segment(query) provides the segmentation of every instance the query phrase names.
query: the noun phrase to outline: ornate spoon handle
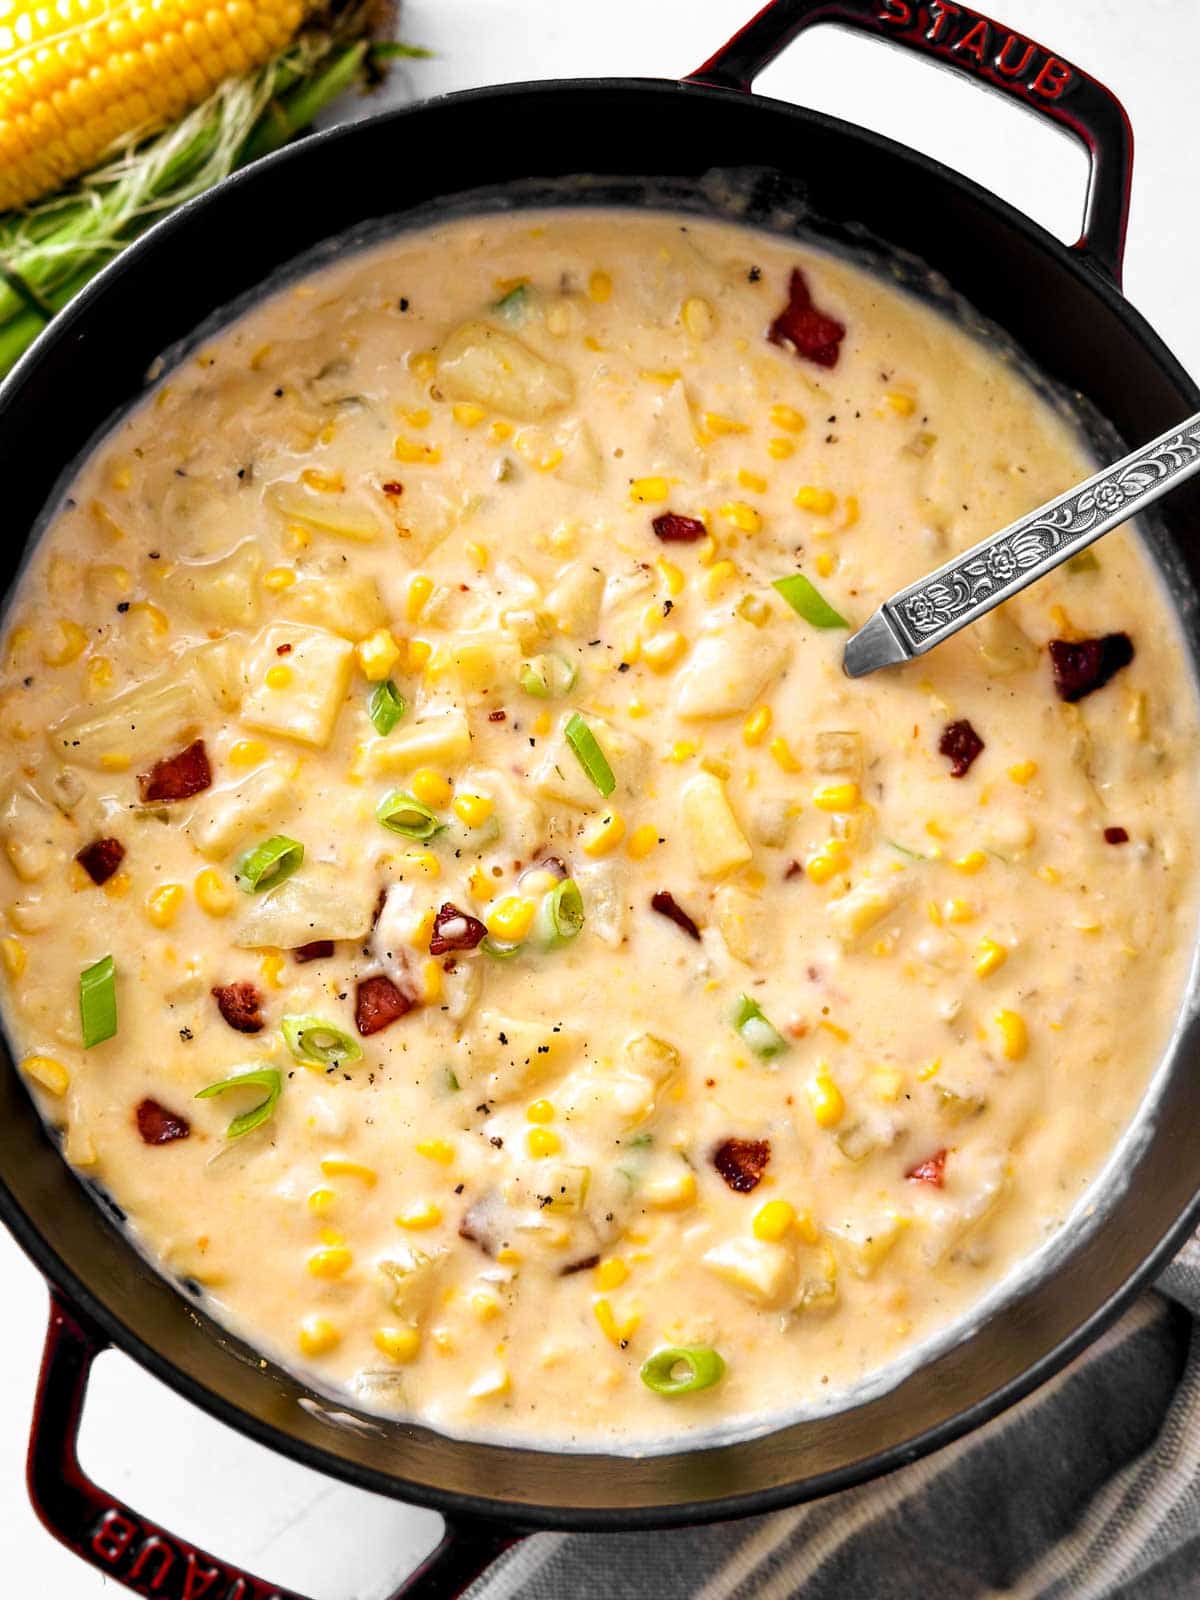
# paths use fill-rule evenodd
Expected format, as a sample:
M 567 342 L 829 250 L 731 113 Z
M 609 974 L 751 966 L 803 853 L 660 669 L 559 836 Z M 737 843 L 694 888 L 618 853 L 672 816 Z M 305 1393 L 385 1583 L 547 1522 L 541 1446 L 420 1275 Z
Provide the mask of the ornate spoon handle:
M 1150 505 L 1200 470 L 1200 417 L 1199 413 L 951 560 L 937 570 L 891 596 L 846 643 L 843 660 L 844 671 L 854 679 L 923 654 Z

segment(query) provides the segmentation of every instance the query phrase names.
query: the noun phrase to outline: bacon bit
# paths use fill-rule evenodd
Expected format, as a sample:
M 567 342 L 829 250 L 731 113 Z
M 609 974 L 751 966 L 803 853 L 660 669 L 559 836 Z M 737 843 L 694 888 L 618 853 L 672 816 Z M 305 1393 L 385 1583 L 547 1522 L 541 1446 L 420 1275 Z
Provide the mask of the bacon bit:
M 670 512 L 666 512 L 654 518 L 651 523 L 655 534 L 662 542 L 692 543 L 701 540 L 707 536 L 707 529 L 702 521 Z
M 944 1171 L 948 1151 L 943 1148 L 930 1157 L 914 1165 L 905 1175 L 908 1180 L 925 1183 L 941 1189 L 944 1185 Z
M 1111 826 L 1104 829 L 1104 839 L 1108 844 L 1116 846 L 1129 842 L 1129 834 L 1123 826 Z
M 985 744 L 968 720 L 962 719 L 947 724 L 940 738 L 938 748 L 940 753 L 951 761 L 951 777 L 958 778 L 965 776 L 975 760 L 985 748 Z
M 414 998 L 404 993 L 385 975 L 379 974 L 359 982 L 357 986 L 355 1019 L 357 1028 L 361 1035 L 368 1036 L 380 1031 L 407 1014 L 415 1004 Z
M 152 1098 L 145 1098 L 136 1108 L 136 1123 L 140 1137 L 148 1145 L 161 1145 L 188 1137 L 191 1131 L 189 1122 L 181 1116 L 170 1111 Z
M 292 652 L 294 646 L 290 643 L 284 643 L 276 646 L 276 651 L 277 655 L 283 656 Z
M 1061 699 L 1071 704 L 1105 686 L 1116 673 L 1132 661 L 1135 653 L 1131 638 L 1123 631 L 1098 637 L 1073 641 L 1055 639 L 1048 642 L 1056 694 Z
M 713 1164 L 728 1186 L 737 1193 L 749 1193 L 759 1184 L 770 1158 L 771 1148 L 769 1141 L 733 1139 L 725 1140 L 714 1152 L 712 1158 Z
M 565 1266 L 560 1269 L 559 1275 L 564 1277 L 593 1268 L 599 1264 L 600 1257 L 597 1252 Z
M 397 498 L 403 495 L 404 491 L 404 485 L 399 480 L 392 480 L 383 483 L 381 486 L 382 492 L 389 497 Z
M 475 949 L 487 934 L 486 926 L 479 920 L 462 911 L 450 902 L 445 902 L 436 914 L 428 951 L 433 956 L 438 956 L 454 951 Z
M 85 870 L 95 885 L 102 885 L 113 876 L 126 854 L 125 848 L 118 840 L 111 838 L 96 839 L 77 853 L 75 859 Z
M 229 985 L 213 987 L 211 991 L 223 1018 L 230 1027 L 242 1033 L 257 1033 L 265 1026 L 261 1011 L 262 996 L 256 986 L 247 981 L 240 981 Z
M 767 336 L 769 342 L 782 346 L 789 343 L 794 347 L 797 355 L 825 368 L 833 368 L 838 361 L 840 343 L 847 330 L 842 323 L 818 311 L 814 305 L 804 274 L 798 268 L 792 270 L 789 282 L 789 298 L 787 304 L 770 326 Z
M 507 715 L 505 710 L 501 709 L 490 711 L 488 721 L 497 723 L 504 722 Z
M 334 953 L 334 944 L 332 940 L 316 940 L 302 946 L 294 948 L 291 953 L 296 962 L 301 963 L 330 958 Z
M 203 740 L 197 740 L 188 747 L 175 755 L 156 762 L 149 772 L 138 776 L 137 780 L 141 799 L 144 803 L 169 802 L 188 798 L 208 788 L 211 784 L 212 774 Z
M 698 926 L 688 913 L 681 908 L 669 891 L 656 891 L 651 898 L 652 909 L 667 918 L 693 939 L 697 941 L 701 941 L 701 934 Z
M 803 874 L 803 868 L 798 860 L 793 859 L 789 864 L 784 874 L 784 881 L 790 881 Z

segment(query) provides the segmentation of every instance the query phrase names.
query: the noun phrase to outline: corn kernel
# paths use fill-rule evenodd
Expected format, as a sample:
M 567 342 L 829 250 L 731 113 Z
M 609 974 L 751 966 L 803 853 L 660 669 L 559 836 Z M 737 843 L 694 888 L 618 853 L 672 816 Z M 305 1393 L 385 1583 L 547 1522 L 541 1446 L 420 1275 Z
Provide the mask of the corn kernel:
M 717 562 L 706 570 L 703 580 L 703 587 L 706 597 L 714 601 L 739 574 L 733 561 L 726 559 Z
M 553 1121 L 555 1114 L 555 1109 L 552 1102 L 545 1098 L 541 1098 L 530 1104 L 526 1111 L 526 1120 L 533 1124 L 545 1124 Z
M 673 763 L 680 764 L 690 759 L 696 755 L 698 748 L 695 742 L 688 740 L 682 740 L 673 742 L 667 754 L 667 759 Z
M 132 880 L 129 873 L 120 871 L 110 877 L 103 887 L 104 893 L 111 898 L 123 898 L 129 891 L 132 885 Z
M 644 1205 L 659 1210 L 667 1211 L 682 1210 L 694 1204 L 697 1196 L 697 1183 L 692 1171 L 681 1165 L 679 1170 L 669 1175 L 649 1180 L 642 1185 L 639 1195 Z
M 490 551 L 488 546 L 479 542 L 467 542 L 466 547 L 466 552 L 476 570 L 482 572 L 488 568 L 490 561 Z
M 1027 784 L 1036 774 L 1038 770 L 1037 762 L 1031 759 L 1026 759 L 1009 767 L 1008 775 L 1013 782 L 1022 785 Z
M 408 851 L 401 859 L 402 868 L 414 873 L 418 873 L 429 878 L 438 878 L 441 873 L 441 865 L 437 857 L 431 851 Z
M 768 487 L 767 479 L 747 469 L 743 468 L 738 470 L 737 479 L 739 486 L 751 492 L 760 493 L 765 493 Z
M 832 1128 L 841 1120 L 845 1112 L 845 1102 L 840 1090 L 827 1071 L 820 1071 L 806 1085 L 806 1091 L 812 1113 L 817 1124 L 823 1128 Z
M 1046 864 L 1037 869 L 1037 876 L 1043 881 L 1049 884 L 1056 884 L 1061 881 L 1061 876 L 1057 869 L 1048 864 Z
M 862 800 L 858 784 L 850 781 L 822 786 L 813 791 L 812 801 L 819 809 L 829 812 L 848 812 L 857 808 Z
M 40 653 L 43 661 L 47 666 L 56 667 L 67 665 L 77 659 L 87 646 L 87 636 L 82 627 L 73 621 L 59 620 L 52 624 L 41 646 Z
M 705 300 L 699 297 L 690 297 L 684 302 L 681 313 L 681 319 L 684 327 L 688 334 L 697 339 L 706 339 L 711 336 L 715 326 L 715 318 L 711 305 Z
M 943 913 L 946 921 L 956 924 L 967 923 L 974 919 L 976 913 L 973 906 L 962 898 L 952 898 L 946 902 L 943 908 Z
M 397 435 L 393 442 L 393 455 L 396 460 L 409 465 L 438 465 L 442 458 L 440 447 L 423 441 L 414 441 L 403 435 Z
M 511 424 L 501 419 L 493 422 L 489 429 L 489 435 L 494 442 L 501 443 L 510 439 L 513 433 L 513 428 Z
M 524 939 L 530 931 L 537 909 L 536 903 L 530 896 L 508 895 L 496 902 L 485 919 L 488 930 L 492 937 L 508 943 L 515 943 Z
M 496 1259 L 499 1264 L 512 1266 L 521 1265 L 522 1257 L 519 1251 L 510 1246 L 501 1246 L 496 1252 Z
M 994 1020 L 1001 1037 L 1002 1052 L 1007 1060 L 1020 1060 L 1026 1055 L 1028 1047 L 1028 1029 L 1023 1019 L 1019 1014 L 1007 1009 L 1001 1009 L 995 1015 Z
M 418 1142 L 415 1147 L 417 1153 L 423 1157 L 445 1166 L 451 1165 L 455 1158 L 455 1148 L 449 1141 L 439 1138 L 430 1138 Z
M 637 503 L 663 503 L 669 498 L 669 485 L 665 477 L 659 476 L 650 476 L 633 480 L 630 485 L 630 498 Z
M 434 769 L 423 767 L 414 772 L 411 779 L 411 793 L 424 804 L 431 807 L 444 807 L 451 801 L 453 790 L 448 780 Z
M 426 575 L 417 573 L 410 576 L 406 592 L 406 618 L 410 623 L 418 620 L 433 591 L 433 580 Z
M 278 592 L 286 589 L 296 583 L 296 573 L 291 569 L 284 566 L 277 566 L 267 571 L 264 575 L 262 580 L 264 587 L 273 592 Z
M 56 1059 L 39 1055 L 31 1055 L 23 1060 L 21 1064 L 23 1072 L 55 1097 L 61 1097 L 69 1086 L 69 1074 L 67 1068 Z
M 21 978 L 27 965 L 28 952 L 23 942 L 15 937 L 7 936 L 0 940 L 0 959 L 7 975 L 12 979 Z
M 782 436 L 774 436 L 768 440 L 766 448 L 768 454 L 772 459 L 781 460 L 790 458 L 795 453 L 795 445 L 792 440 Z
M 696 545 L 696 552 L 698 564 L 703 567 L 708 567 L 714 562 L 717 552 L 717 544 L 711 533 Z M 707 522 L 707 513 L 702 513 L 701 518 Z
M 316 1214 L 323 1215 L 333 1208 L 337 1200 L 336 1192 L 328 1187 L 321 1186 L 311 1190 L 307 1197 L 306 1202 L 309 1209 Z
M 640 1323 L 640 1317 L 636 1314 L 632 1314 L 623 1322 L 618 1322 L 610 1303 L 605 1297 L 598 1297 L 593 1300 L 593 1310 L 596 1320 L 605 1336 L 610 1342 L 619 1347 L 628 1343 Z
M 610 299 L 613 288 L 612 278 L 608 273 L 602 270 L 594 270 L 589 276 L 587 292 L 590 299 L 596 303 L 605 303 Z
M 297 1336 L 298 1347 L 303 1355 L 310 1357 L 317 1357 L 333 1350 L 341 1341 L 342 1336 L 340 1330 L 326 1317 L 314 1314 L 304 1318 L 300 1325 Z
M 526 1133 L 526 1146 L 529 1156 L 536 1159 L 547 1159 L 561 1151 L 561 1139 L 552 1129 L 542 1126 L 533 1126 Z
M 772 425 L 786 432 L 801 432 L 806 426 L 806 419 L 802 414 L 790 405 L 782 404 L 776 404 L 771 407 L 769 417 Z
M 265 682 L 268 687 L 275 690 L 285 689 L 292 684 L 294 674 L 288 665 L 280 663 L 270 667 L 265 674 Z
M 769 1242 L 779 1242 L 787 1235 L 796 1219 L 796 1214 L 792 1205 L 785 1200 L 778 1199 L 767 1201 L 757 1210 L 752 1221 L 752 1231 L 758 1239 Z
M 539 737 L 544 737 L 549 733 L 552 726 L 552 718 L 548 712 L 542 711 L 535 717 L 532 725 L 534 734 Z
M 800 509 L 812 512 L 818 515 L 826 516 L 832 513 L 836 505 L 836 496 L 828 489 L 807 485 L 798 489 L 794 496 L 794 502 Z
M 386 679 L 400 658 L 401 649 L 388 629 L 380 628 L 356 645 L 356 654 L 362 671 L 369 682 L 380 682 Z
M 743 723 L 742 732 L 743 741 L 751 747 L 760 744 L 771 727 L 772 715 L 771 708 L 762 704 L 748 715 Z
M 660 558 L 656 564 L 670 595 L 677 596 L 681 593 L 685 585 L 684 575 L 680 568 L 665 558 Z
M 744 502 L 729 502 L 721 507 L 721 515 L 741 532 L 754 533 L 761 531 L 762 525 L 761 514 L 753 507 Z
M 114 676 L 114 669 L 112 661 L 105 657 L 92 657 L 87 663 L 87 689 L 89 694 L 98 694 L 110 686 Z
M 898 391 L 892 391 L 885 394 L 884 399 L 885 403 L 896 415 L 907 418 L 914 414 L 917 404 L 916 400 L 912 395 Z
M 781 736 L 777 736 L 768 747 L 771 756 L 782 770 L 789 773 L 798 773 L 801 769 L 801 764 L 793 753 L 786 739 Z
M 311 533 L 303 524 L 292 522 L 287 525 L 284 532 L 284 542 L 287 549 L 293 552 L 299 552 L 307 548 L 311 543 Z
M 594 1271 L 594 1280 L 599 1290 L 606 1292 L 620 1287 L 629 1278 L 629 1268 L 626 1262 L 618 1257 L 609 1257 L 598 1264 Z
M 463 792 L 455 795 L 452 805 L 454 812 L 468 828 L 478 828 L 489 820 L 494 810 L 494 800 L 489 796 L 483 796 Z
M 300 473 L 301 481 L 308 487 L 319 493 L 333 493 L 342 492 L 346 486 L 341 472 L 327 473 L 315 468 L 307 468 Z
M 373 1343 L 380 1353 L 397 1364 L 405 1364 L 411 1362 L 419 1353 L 421 1342 L 421 1335 L 416 1327 L 409 1325 L 381 1327 L 373 1333 Z
M 406 662 L 407 670 L 411 673 L 421 672 L 427 665 L 432 654 L 432 646 L 428 640 L 414 638 L 407 640 L 406 655 Z
M 645 859 L 658 844 L 658 829 L 652 824 L 640 824 L 631 834 L 626 848 L 630 857 L 635 860 Z
M 228 762 L 235 767 L 251 767 L 264 761 L 268 754 L 267 746 L 259 740 L 239 740 L 233 744 L 228 753 Z
M 813 883 L 822 884 L 828 881 L 844 869 L 846 854 L 846 848 L 843 841 L 831 838 L 825 845 L 808 860 L 805 867 L 806 874 Z
M 584 852 L 591 857 L 599 857 L 607 854 L 619 845 L 625 834 L 625 822 L 621 814 L 614 811 L 605 814 L 588 827 L 581 836 L 581 842 Z
M 491 1321 L 500 1314 L 503 1308 L 499 1296 L 492 1290 L 479 1289 L 472 1292 L 468 1299 L 469 1306 L 474 1316 L 481 1322 Z
M 306 1261 L 307 1270 L 313 1276 L 330 1279 L 343 1276 L 352 1264 L 353 1259 L 351 1251 L 343 1245 L 332 1245 L 320 1248 L 310 1253 Z
M 201 871 L 194 881 L 194 894 L 200 907 L 208 916 L 223 917 L 232 911 L 235 901 L 235 891 L 216 869 L 210 867 Z
M 986 865 L 987 857 L 981 850 L 976 849 L 970 851 L 953 861 L 952 865 L 958 870 L 969 875 L 975 875 Z
M 320 1163 L 321 1172 L 327 1177 L 348 1177 L 356 1179 L 368 1187 L 374 1187 L 378 1178 L 378 1173 L 374 1168 L 349 1158 L 335 1156 L 323 1158 Z
M 424 1004 L 431 1005 L 438 1003 L 441 999 L 444 991 L 443 970 L 439 961 L 433 958 L 427 958 L 421 965 L 421 988 L 419 997 Z
M 711 435 L 718 436 L 741 435 L 749 432 L 748 425 L 738 420 L 716 412 L 708 411 L 703 414 L 702 421 L 704 429 Z
M 420 1231 L 436 1226 L 441 1220 L 442 1212 L 435 1202 L 423 1201 L 414 1204 L 395 1217 L 396 1225 L 412 1231 Z
M 476 403 L 463 401 L 455 403 L 452 408 L 452 414 L 455 421 L 461 426 L 468 428 L 473 428 L 483 421 L 486 414 L 484 407 Z
M 676 630 L 665 630 L 642 642 L 641 657 L 653 671 L 660 674 L 669 671 L 679 660 L 686 650 L 686 639 Z
M 835 555 L 828 551 L 821 551 L 816 555 L 814 563 L 819 577 L 828 578 L 835 572 L 838 563 Z
M 977 975 L 982 978 L 988 976 L 1000 968 L 1008 958 L 1008 949 L 991 938 L 985 938 L 980 943 L 974 961 L 974 969 Z

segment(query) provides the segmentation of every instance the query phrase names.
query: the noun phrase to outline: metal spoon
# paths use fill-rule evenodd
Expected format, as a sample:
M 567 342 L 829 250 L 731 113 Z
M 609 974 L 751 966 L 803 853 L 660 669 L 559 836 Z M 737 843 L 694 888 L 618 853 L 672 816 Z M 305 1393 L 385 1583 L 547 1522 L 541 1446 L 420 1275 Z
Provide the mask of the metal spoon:
M 846 643 L 842 668 L 853 679 L 922 655 L 1079 552 L 1200 471 L 1200 417 L 1199 413 L 952 559 L 932 573 L 892 595 Z

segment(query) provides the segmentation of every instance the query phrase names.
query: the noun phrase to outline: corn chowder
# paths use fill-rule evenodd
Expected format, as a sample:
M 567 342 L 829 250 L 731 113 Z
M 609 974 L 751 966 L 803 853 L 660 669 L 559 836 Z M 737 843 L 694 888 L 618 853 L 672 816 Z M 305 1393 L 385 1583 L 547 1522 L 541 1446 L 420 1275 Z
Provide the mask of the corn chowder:
M 271 297 L 188 360 L 103 442 L 79 474 L 11 602 L 1 709 L 5 1010 L 24 1071 L 73 1165 L 120 1201 L 143 1248 L 232 1328 L 325 1386 L 447 1430 L 620 1447 L 829 1401 L 967 1311 L 1077 1206 L 1137 1105 L 1176 1013 L 1195 914 L 1195 704 L 1170 609 L 1137 542 L 1118 534 L 911 668 L 852 684 L 839 670 L 844 639 L 886 595 L 1091 470 L 1076 438 L 1014 370 L 924 307 L 841 261 L 742 229 L 681 218 L 590 211 L 460 221 L 356 255 Z

